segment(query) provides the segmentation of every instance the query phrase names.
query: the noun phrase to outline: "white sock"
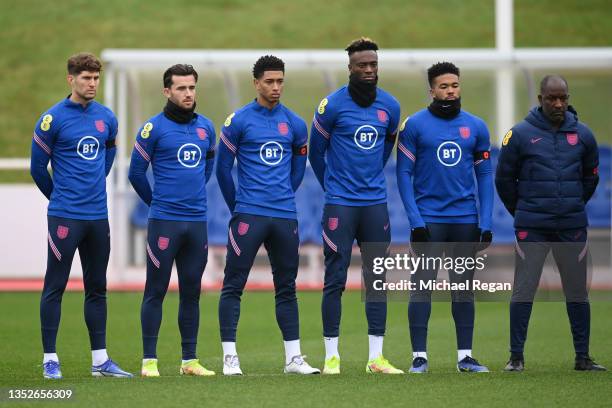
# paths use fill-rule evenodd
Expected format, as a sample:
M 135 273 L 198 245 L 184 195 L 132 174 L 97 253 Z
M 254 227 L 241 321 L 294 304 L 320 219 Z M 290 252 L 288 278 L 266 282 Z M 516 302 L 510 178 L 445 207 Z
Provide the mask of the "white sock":
M 109 358 L 106 349 L 101 349 L 97 350 L 92 350 L 92 365 L 94 366 L 98 366 L 106 362 Z
M 468 356 L 471 357 L 472 351 L 471 349 L 465 349 L 463 350 L 458 350 L 458 362 L 462 360 L 466 357 Z
M 59 362 L 59 359 L 56 353 L 44 353 L 43 358 L 43 364 L 46 363 L 50 361 L 54 361 Z
M 182 359 L 181 361 L 183 365 L 184 364 L 187 363 L 191 361 L 195 360 L 197 359 L 190 359 L 186 360 Z
M 292 360 L 292 358 L 296 356 L 301 355 L 300 342 L 299 338 L 298 340 L 286 341 L 284 341 L 284 345 L 286 358 L 286 364 L 289 364 Z
M 236 346 L 236 342 L 222 342 L 223 355 L 237 355 Z
M 157 359 L 155 358 L 144 358 L 142 361 L 142 363 L 143 365 L 151 361 L 157 361 Z
M 370 335 L 368 336 L 369 340 L 369 360 L 372 360 L 378 358 L 381 354 L 382 356 L 383 344 L 384 336 L 380 336 Z
M 325 353 L 326 354 L 325 358 L 326 360 L 332 358 L 334 355 L 338 358 L 340 358 L 338 350 L 338 342 L 339 338 L 337 337 L 324 337 Z
M 421 357 L 426 359 L 427 361 L 427 352 L 423 352 L 425 351 L 421 352 L 413 352 L 413 359 L 416 359 L 417 357 Z

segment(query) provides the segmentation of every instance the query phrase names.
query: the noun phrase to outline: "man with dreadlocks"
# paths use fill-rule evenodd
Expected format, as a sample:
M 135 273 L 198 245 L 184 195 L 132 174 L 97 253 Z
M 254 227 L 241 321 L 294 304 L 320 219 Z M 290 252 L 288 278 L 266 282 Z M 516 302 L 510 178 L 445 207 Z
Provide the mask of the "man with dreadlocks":
M 236 333 L 240 310 L 241 296 L 258 250 L 263 243 L 269 255 L 275 288 L 276 318 L 283 337 L 285 349 L 285 373 L 306 374 L 319 374 L 320 370 L 312 367 L 305 361 L 300 349 L 298 308 L 295 283 L 299 261 L 298 251 L 299 241 L 295 199 L 295 192 L 303 179 L 307 154 L 307 129 L 305 121 L 279 102 L 284 84 L 284 61 L 274 56 L 267 55 L 258 59 L 253 68 L 254 85 L 257 93 L 255 100 L 228 116 L 221 131 L 216 174 L 223 196 L 232 214 L 229 226 L 226 264 L 223 284 L 219 304 L 219 321 L 224 359 L 223 374 L 228 375 L 242 375 L 236 350 Z M 238 186 L 236 190 L 231 173 L 234 160 L 237 160 Z
M 444 252 L 447 257 L 474 257 L 477 249 L 485 249 L 492 240 L 491 226 L 493 197 L 493 184 L 490 157 L 489 133 L 483 120 L 461 109 L 459 70 L 453 63 L 443 62 L 432 65 L 428 70 L 429 92 L 432 98 L 431 104 L 404 121 L 401 126 L 397 157 L 397 177 L 400 194 L 412 228 L 411 241 L 413 250 L 428 257 L 438 257 Z M 465 284 L 466 290 L 451 291 L 452 311 L 456 329 L 458 356 L 457 369 L 461 372 L 488 372 L 488 369 L 471 356 L 475 312 L 473 291 L 469 290 L 475 268 L 448 272 L 451 283 Z M 428 368 L 426 349 L 428 322 L 431 311 L 431 290 L 421 283 L 435 281 L 438 270 L 434 268 L 422 268 L 411 276 L 416 288 L 411 294 L 408 311 L 409 323 L 413 353 L 412 373 L 425 373 Z M 474 173 L 478 187 L 479 214 L 476 203 L 476 186 L 474 182 Z
M 323 332 L 326 355 L 323 374 L 340 374 L 340 358 L 338 350 L 338 342 L 341 313 L 341 297 L 345 287 L 354 239 L 360 245 L 363 264 L 363 274 L 366 291 L 372 286 L 371 258 L 386 255 L 390 239 L 389 217 L 387 207 L 386 185 L 383 169 L 394 146 L 400 114 L 400 106 L 395 98 L 377 86 L 378 68 L 377 44 L 369 38 L 359 38 L 346 47 L 349 57 L 349 83 L 323 99 L 316 110 L 311 128 L 310 151 L 309 159 L 319 182 L 325 191 L 325 205 L 322 218 L 325 264 L 325 272 L 322 305 Z M 387 310 L 386 298 L 383 294 L 375 299 L 367 295 L 365 305 L 369 338 L 369 358 L 365 369 L 369 373 L 402 374 L 401 370 L 395 368 L 385 359 L 382 352 Z

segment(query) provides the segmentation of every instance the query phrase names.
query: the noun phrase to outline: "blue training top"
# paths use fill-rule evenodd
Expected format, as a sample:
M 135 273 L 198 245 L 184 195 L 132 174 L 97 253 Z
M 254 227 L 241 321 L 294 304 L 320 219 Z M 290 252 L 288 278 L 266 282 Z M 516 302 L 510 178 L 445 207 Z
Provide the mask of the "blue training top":
M 131 158 L 129 177 L 134 188 L 143 201 L 150 206 L 149 219 L 181 221 L 206 221 L 207 204 L 206 185 L 213 170 L 215 141 L 216 137 L 213 123 L 207 118 L 197 113 L 189 123 L 178 123 L 166 117 L 164 113 L 159 113 L 145 123 L 138 133 Z M 153 192 L 145 175 L 150 162 L 152 166 L 154 181 Z
M 292 111 L 280 103 L 271 109 L 262 106 L 255 100 L 228 116 L 221 131 L 217 163 L 216 175 L 225 201 L 232 212 L 292 219 L 296 219 L 295 192 L 303 179 L 307 154 L 306 144 L 308 135 L 305 122 Z M 236 190 L 231 174 L 234 158 L 237 162 L 238 178 L 238 189 Z
M 362 107 L 355 103 L 349 93 L 347 86 L 343 86 L 321 101 L 314 115 L 311 131 L 309 159 L 316 176 L 326 193 L 325 198 L 327 204 L 336 204 L 350 206 L 364 206 L 385 203 L 387 199 L 386 192 L 386 184 L 383 169 L 392 151 L 400 118 L 400 105 L 393 96 L 378 87 L 375 101 L 369 107 Z
M 68 96 L 41 115 L 34 130 L 31 148 L 31 174 L 38 187 L 49 200 L 48 215 L 81 220 L 94 220 L 108 218 L 106 187 L 106 175 L 110 172 L 116 151 L 115 142 L 117 131 L 117 120 L 111 110 L 95 101 L 91 101 L 85 106 L 71 101 Z M 50 159 L 53 172 L 52 178 L 46 168 Z
M 401 197 L 412 228 L 425 226 L 425 222 L 440 223 L 480 223 L 481 230 L 491 230 L 491 224 L 493 204 L 493 182 L 490 158 L 490 141 L 487 127 L 482 119 L 463 110 L 453 119 L 446 119 L 435 116 L 427 109 L 423 109 L 405 120 L 401 125 L 397 153 L 397 179 Z M 476 188 L 474 180 L 474 172 L 478 186 L 478 194 L 480 206 L 480 220 L 476 203 Z

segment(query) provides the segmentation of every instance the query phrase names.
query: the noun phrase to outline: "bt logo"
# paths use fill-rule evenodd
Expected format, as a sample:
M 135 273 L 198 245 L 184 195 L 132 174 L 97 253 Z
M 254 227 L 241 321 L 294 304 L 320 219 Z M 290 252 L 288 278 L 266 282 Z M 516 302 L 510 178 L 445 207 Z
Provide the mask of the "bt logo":
M 375 146 L 378 136 L 378 132 L 374 126 L 368 125 L 363 125 L 357 129 L 354 135 L 354 141 L 357 146 L 362 149 L 367 150 L 371 149 Z
M 440 144 L 437 150 L 437 157 L 440 163 L 448 167 L 452 167 L 458 164 L 461 159 L 462 153 L 460 146 L 456 142 L 447 141 Z
M 185 167 L 190 168 L 196 167 L 200 163 L 202 155 L 201 150 L 196 144 L 191 143 L 187 143 L 182 145 L 179 149 L 177 153 L 177 158 L 180 164 Z
M 79 141 L 77 147 L 77 154 L 81 157 L 86 160 L 92 160 L 96 159 L 98 153 L 99 147 L 99 141 L 95 137 L 91 136 L 83 136 Z
M 266 164 L 270 166 L 274 166 L 280 163 L 282 159 L 283 155 L 283 147 L 277 142 L 271 141 L 262 145 L 260 149 L 260 157 L 262 161 Z

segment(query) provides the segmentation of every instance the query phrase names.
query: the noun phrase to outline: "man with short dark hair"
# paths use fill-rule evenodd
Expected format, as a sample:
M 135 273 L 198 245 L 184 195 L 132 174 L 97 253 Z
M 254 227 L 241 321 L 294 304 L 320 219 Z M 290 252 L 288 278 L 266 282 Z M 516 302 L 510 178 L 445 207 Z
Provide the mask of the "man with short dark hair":
M 578 119 L 576 111 L 569 105 L 568 81 L 558 75 L 546 75 L 540 83 L 539 106 L 532 109 L 524 120 L 516 125 L 504 136 L 495 179 L 499 196 L 514 219 L 516 234 L 515 277 L 510 309 L 510 358 L 505 371 L 524 371 L 524 346 L 534 298 L 547 254 L 551 250 L 560 272 L 575 351 L 575 371 L 606 371 L 589 356 L 590 312 L 587 283 L 587 216 L 584 208 L 598 185 L 598 147 L 592 131 Z
M 340 356 L 338 350 L 339 329 L 341 316 L 341 297 L 345 288 L 354 239 L 360 245 L 363 265 L 362 272 L 367 293 L 365 307 L 368 324 L 369 354 L 366 373 L 399 374 L 404 373 L 390 364 L 383 356 L 383 342 L 386 325 L 387 304 L 385 293 L 372 293 L 373 278 L 371 261 L 378 256 L 386 256 L 390 242 L 390 227 L 387 206 L 386 183 L 383 171 L 394 145 L 400 116 L 400 105 L 394 97 L 377 86 L 378 76 L 378 45 L 369 38 L 359 38 L 346 47 L 349 58 L 349 83 L 322 100 L 315 112 L 311 129 L 310 150 L 310 162 L 317 178 L 325 192 L 325 205 L 322 218 L 325 264 L 325 273 L 322 304 L 323 334 L 326 353 L 323 374 L 340 374 Z
M 432 101 L 429 106 L 406 119 L 401 125 L 397 157 L 397 177 L 400 194 L 412 228 L 411 238 L 412 248 L 416 256 L 439 257 L 444 252 L 445 256 L 457 258 L 474 258 L 476 246 L 470 243 L 483 242 L 477 246 L 482 250 L 492 241 L 491 226 L 493 199 L 493 186 L 491 165 L 489 160 L 490 150 L 489 132 L 483 120 L 461 108 L 460 70 L 453 64 L 446 61 L 432 65 L 428 70 L 428 79 Z M 408 313 L 413 355 L 411 373 L 424 373 L 429 369 L 426 350 L 428 323 L 431 312 L 431 290 L 421 287 L 424 283 L 437 279 L 438 270 L 434 268 L 422 268 L 410 277 L 417 285 L 410 297 Z M 488 372 L 487 368 L 472 357 L 472 346 L 475 312 L 473 290 L 451 291 L 453 317 L 455 322 L 458 356 L 457 369 L 461 372 Z M 469 285 L 473 278 L 474 267 L 462 272 L 449 271 L 450 282 Z M 476 201 L 476 186 L 473 179 L 476 179 L 480 209 L 479 213 Z
M 43 377 L 51 379 L 62 379 L 59 359 L 56 353 L 56 341 L 60 318 L 62 297 L 67 284 L 74 254 L 78 247 L 82 267 L 85 295 L 85 320 L 88 328 L 92 353 L 92 376 L 132 377 L 109 358 L 106 349 L 106 325 L 107 315 L 106 292 L 106 271 L 109 259 L 110 245 L 106 190 L 106 178 L 113 164 L 116 148 L 117 120 L 111 110 L 95 101 L 102 65 L 93 54 L 81 53 L 70 57 L 67 64 L 67 80 L 71 88 L 71 94 L 41 115 L 35 127 L 31 149 L 31 174 L 41 192 L 49 199 L 48 214 L 48 251 L 47 268 L 40 306 L 41 331 L 44 352 L 43 363 Z M 52 178 L 47 169 L 50 159 L 53 172 Z
M 241 297 L 257 252 L 262 243 L 267 250 L 271 265 L 275 291 L 276 319 L 283 336 L 285 352 L 285 373 L 306 374 L 318 374 L 319 370 L 312 367 L 305 361 L 300 349 L 298 308 L 295 283 L 299 261 L 298 249 L 299 245 L 298 226 L 296 214 L 295 193 L 303 179 L 306 162 L 307 129 L 304 121 L 280 102 L 284 84 L 284 62 L 275 56 L 267 55 L 258 59 L 253 68 L 253 81 L 257 94 L 256 99 L 228 116 L 221 131 L 216 174 L 223 196 L 232 214 L 229 225 L 226 264 L 222 289 L 219 304 L 219 321 L 223 353 L 223 374 L 228 375 L 242 375 L 236 348 L 236 333 L 240 312 Z M 237 163 L 238 183 L 237 190 L 231 175 L 234 159 Z
M 141 373 L 142 377 L 158 377 L 156 346 L 162 318 L 162 305 L 170 280 L 173 262 L 176 262 L 180 297 L 178 320 L 181 335 L 182 357 L 180 375 L 209 376 L 216 374 L 202 366 L 196 356 L 197 339 L 199 327 L 199 303 L 202 277 L 207 261 L 208 252 L 207 229 L 207 207 L 206 184 L 212 173 L 214 160 L 215 136 L 214 124 L 207 118 L 196 113 L 196 87 L 198 75 L 192 65 L 176 64 L 167 69 L 163 76 L 163 94 L 168 99 L 163 111 L 147 121 L 138 133 L 132 154 L 128 178 L 141 199 L 150 207 L 147 236 L 147 275 L 141 311 L 141 320 L 144 352 Z M 145 174 L 150 163 L 153 171 L 154 185 L 153 191 Z

